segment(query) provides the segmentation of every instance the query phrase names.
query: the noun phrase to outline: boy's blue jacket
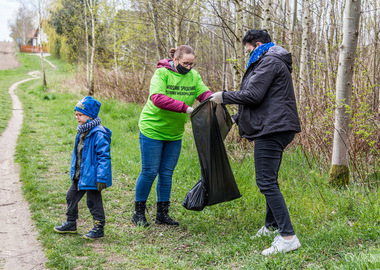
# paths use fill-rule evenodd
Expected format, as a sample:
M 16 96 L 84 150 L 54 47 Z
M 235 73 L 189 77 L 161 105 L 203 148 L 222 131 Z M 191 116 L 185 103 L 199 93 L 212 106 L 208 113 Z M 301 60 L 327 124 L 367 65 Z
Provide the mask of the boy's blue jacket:
M 107 128 L 100 125 L 93 128 L 85 138 L 82 154 L 82 158 L 80 170 L 80 178 L 78 184 L 78 190 L 98 190 L 96 183 L 101 182 L 106 183 L 109 188 L 112 184 L 112 178 L 111 163 L 110 148 L 112 131 Z M 77 146 L 79 138 L 79 132 L 76 137 L 74 150 L 72 155 L 71 164 L 71 179 L 73 179 L 77 155 Z

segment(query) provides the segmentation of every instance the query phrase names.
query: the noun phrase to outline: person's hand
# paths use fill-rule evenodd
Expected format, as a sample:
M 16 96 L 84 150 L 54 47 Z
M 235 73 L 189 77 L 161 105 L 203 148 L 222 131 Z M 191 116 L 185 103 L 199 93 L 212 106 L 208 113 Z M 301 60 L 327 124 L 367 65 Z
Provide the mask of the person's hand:
M 214 103 L 218 104 L 222 104 L 223 102 L 223 92 L 221 91 L 219 92 L 217 92 L 211 95 L 210 98 L 211 96 L 210 101 L 216 102 Z
M 98 182 L 96 184 L 99 192 L 100 191 L 101 191 L 107 187 L 107 184 L 106 183 Z
M 190 105 L 186 110 L 186 113 L 190 115 L 191 115 L 194 110 L 194 107 L 193 109 Z

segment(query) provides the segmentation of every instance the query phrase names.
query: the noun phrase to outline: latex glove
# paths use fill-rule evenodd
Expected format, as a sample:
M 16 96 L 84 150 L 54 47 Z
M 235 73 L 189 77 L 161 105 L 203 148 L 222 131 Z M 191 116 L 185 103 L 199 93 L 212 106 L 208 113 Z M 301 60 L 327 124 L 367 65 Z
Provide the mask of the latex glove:
M 96 184 L 99 192 L 100 191 L 101 191 L 107 187 L 107 184 L 106 183 L 98 182 Z
M 210 98 L 211 96 L 210 101 L 216 102 L 214 103 L 218 104 L 222 104 L 223 102 L 223 93 L 224 92 L 220 91 L 218 92 L 217 92 L 211 95 Z
M 195 109 L 189 106 L 186 110 L 186 114 L 187 112 L 190 116 L 194 110 Z

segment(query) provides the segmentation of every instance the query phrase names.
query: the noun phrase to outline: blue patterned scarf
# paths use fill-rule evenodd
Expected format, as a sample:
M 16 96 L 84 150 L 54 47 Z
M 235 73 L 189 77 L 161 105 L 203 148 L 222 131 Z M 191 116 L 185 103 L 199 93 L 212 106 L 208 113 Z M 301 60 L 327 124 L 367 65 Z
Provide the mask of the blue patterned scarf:
M 259 46 L 254 50 L 250 56 L 246 69 L 247 67 L 247 70 L 250 65 L 251 64 L 257 61 L 262 54 L 267 51 L 267 50 L 275 45 L 273 42 L 269 42 L 271 43 L 266 43 Z
M 83 125 L 79 125 L 77 126 L 77 130 L 79 133 L 83 133 L 90 130 L 95 127 L 101 124 L 101 119 L 98 117 L 97 117 L 91 121 L 84 124 Z

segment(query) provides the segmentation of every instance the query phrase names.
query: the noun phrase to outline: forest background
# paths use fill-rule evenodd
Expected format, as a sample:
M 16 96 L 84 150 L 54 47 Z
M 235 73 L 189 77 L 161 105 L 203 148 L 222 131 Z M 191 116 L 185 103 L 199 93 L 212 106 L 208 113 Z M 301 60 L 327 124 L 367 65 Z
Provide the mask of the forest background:
M 152 1 L 142 0 L 35 0 L 24 0 L 16 20 L 11 24 L 13 39 L 23 36 L 22 31 L 33 24 L 33 16 L 38 18 L 39 25 L 47 35 L 47 45 L 52 56 L 81 67 L 71 87 L 87 88 L 90 94 L 143 104 L 148 96 L 149 82 L 158 60 L 169 56 L 169 49 L 184 44 L 192 45 L 196 53 L 196 68 L 212 91 L 231 91 L 238 90 L 248 57 L 244 51 L 241 41 L 246 31 L 253 28 L 267 29 L 275 43 L 286 48 L 293 56 L 293 77 L 302 128 L 302 132 L 295 143 L 301 147 L 310 163 L 317 163 L 322 171 L 327 170 L 331 163 L 334 128 L 334 112 L 336 108 L 336 85 L 340 46 L 342 46 L 344 1 L 274 0 L 197 1 L 171 0 Z M 380 28 L 379 1 L 362 0 L 356 57 L 353 61 L 353 72 L 351 100 L 345 108 L 349 119 L 348 150 L 351 180 L 367 185 L 377 184 L 379 156 L 379 140 Z M 238 137 L 235 130 L 230 137 L 234 140 Z M 246 148 L 246 141 L 239 146 Z
M 26 119 L 18 148 L 18 160 L 21 165 L 24 190 L 29 201 L 49 260 L 48 266 L 56 269 L 91 268 L 126 268 L 215 269 L 258 268 L 267 269 L 304 268 L 369 269 L 379 267 L 378 235 L 380 228 L 378 199 L 380 133 L 379 129 L 380 37 L 379 1 L 362 1 L 355 59 L 352 63 L 353 79 L 350 105 L 345 106 L 350 121 L 348 151 L 349 155 L 350 181 L 346 189 L 332 189 L 326 177 L 332 161 L 334 125 L 334 113 L 337 107 L 336 94 L 339 58 L 343 37 L 343 12 L 348 1 L 254 1 L 199 1 L 163 0 L 159 1 L 25 0 L 12 27 L 12 34 L 15 40 L 37 23 L 48 38 L 46 43 L 51 54 L 49 58 L 58 68 L 44 67 L 44 87 L 38 82 L 25 84 L 18 93 L 25 104 Z M 267 28 L 274 42 L 290 51 L 293 56 L 293 78 L 302 128 L 284 158 L 279 180 L 288 204 L 299 237 L 303 245 L 299 252 L 265 259 L 258 252 L 271 243 L 271 239 L 255 240 L 250 237 L 263 223 L 263 199 L 252 181 L 253 167 L 252 144 L 238 138 L 236 125 L 230 133 L 226 145 L 233 171 L 243 197 L 235 201 L 211 207 L 200 213 L 185 211 L 181 206 L 181 198 L 193 186 L 194 176 L 199 174 L 196 150 L 187 127 L 181 158 L 174 178 L 180 183 L 173 187 L 173 214 L 181 223 L 180 229 L 171 231 L 153 226 L 149 230 L 137 229 L 128 222 L 132 211 L 134 183 L 139 172 L 138 129 L 137 124 L 139 113 L 148 96 L 149 82 L 159 59 L 169 56 L 170 48 L 183 44 L 190 44 L 196 51 L 196 68 L 212 91 L 237 91 L 248 58 L 241 43 L 244 33 L 251 28 Z M 113 163 L 115 186 L 105 194 L 108 223 L 106 241 L 90 244 L 74 236 L 60 238 L 50 230 L 63 216 L 65 193 L 68 187 L 67 174 L 68 162 L 67 155 L 72 149 L 73 127 L 72 108 L 80 97 L 91 93 L 102 101 L 102 119 L 113 132 Z M 21 54 L 20 60 L 25 66 L 14 73 L 33 70 L 39 65 L 35 58 Z M 79 220 L 81 227 L 90 227 L 88 213 Z M 4 88 L 13 72 L 1 72 Z M 154 213 L 153 200 L 148 206 L 148 218 L 152 220 Z M 232 113 L 237 108 L 229 105 L 228 110 Z M 51 126 L 60 127 L 60 135 Z M 81 206 L 81 213 L 85 212 L 85 206 Z

